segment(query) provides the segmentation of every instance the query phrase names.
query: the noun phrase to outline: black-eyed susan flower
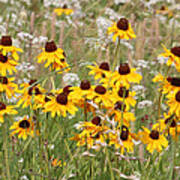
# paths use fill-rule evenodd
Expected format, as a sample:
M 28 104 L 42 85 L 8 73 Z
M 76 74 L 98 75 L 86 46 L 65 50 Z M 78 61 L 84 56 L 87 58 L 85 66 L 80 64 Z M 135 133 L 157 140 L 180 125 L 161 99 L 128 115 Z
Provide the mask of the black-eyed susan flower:
M 8 72 L 11 76 L 13 73 L 13 72 L 17 72 L 16 67 L 18 64 L 16 61 L 10 59 L 6 56 L 5 56 L 0 53 L 0 73 L 2 76 L 6 76 Z
M 107 62 L 103 62 L 98 66 L 94 61 L 94 65 L 92 66 L 86 66 L 92 70 L 89 73 L 89 75 L 93 75 L 95 80 L 100 80 L 100 83 L 107 84 L 108 84 L 109 81 L 111 76 L 111 73 L 109 64 Z
M 136 99 L 135 101 L 134 97 L 136 93 L 137 92 L 132 91 L 132 92 L 130 91 L 124 87 L 121 87 L 117 88 L 113 88 L 112 93 L 113 94 L 112 99 L 114 103 L 114 105 L 117 101 L 124 102 L 124 105 L 125 103 L 127 110 L 128 108 L 129 110 L 130 106 L 134 107 L 136 103 Z
M 121 122 L 123 118 L 123 125 L 127 126 L 128 128 L 130 124 L 130 122 L 131 122 L 135 121 L 135 117 L 133 113 L 127 111 L 129 110 L 127 109 L 125 103 L 123 106 L 123 102 L 119 101 L 115 102 L 114 106 L 109 112 L 110 116 L 114 115 L 114 117 L 115 121 L 120 122 L 118 123 L 122 125 Z
M 169 111 L 171 114 L 176 114 L 177 117 L 180 117 L 180 91 L 176 91 L 178 92 L 169 93 L 167 96 L 168 100 L 167 99 L 167 104 L 169 107 L 170 108 Z
M 160 73 L 153 78 L 153 82 L 159 82 L 160 84 L 160 91 L 161 89 L 164 94 L 165 94 L 169 93 L 173 91 L 177 91 L 176 92 L 180 90 L 180 78 L 178 77 L 170 77 L 172 76 L 167 77 L 167 78 L 162 75 Z
M 122 39 L 127 39 L 127 40 L 131 39 L 136 38 L 136 36 L 132 28 L 131 29 L 131 24 L 129 22 L 126 18 L 122 18 L 116 23 L 115 21 L 114 23 L 111 28 L 110 26 L 108 29 L 108 34 L 109 34 L 113 33 L 113 41 L 115 42 L 117 38 Z
M 167 114 L 167 116 L 165 113 L 165 118 L 163 119 L 158 120 L 158 122 L 152 126 L 155 128 L 156 128 L 160 129 L 158 130 L 164 133 L 165 135 L 170 134 L 173 138 L 177 140 L 177 139 L 180 134 L 180 125 L 178 123 L 178 118 L 173 115 L 171 115 L 171 116 Z
M 116 71 L 112 74 L 111 81 L 112 86 L 114 85 L 119 87 L 120 86 L 124 86 L 128 88 L 130 87 L 130 83 L 140 83 L 140 82 L 142 78 L 142 76 L 140 74 L 136 73 L 136 69 L 134 68 L 130 68 L 128 64 L 129 63 L 124 63 L 120 64 L 120 65 L 118 69 L 118 71 Z
M 58 63 L 54 62 L 50 68 L 50 70 L 53 70 L 58 71 L 59 74 L 61 74 L 61 73 L 70 71 L 70 69 L 69 64 L 64 60 L 66 59 L 60 59 L 60 63 Z
M 133 152 L 134 145 L 133 140 L 133 138 L 131 134 L 130 129 L 129 130 L 126 126 L 122 125 L 120 129 L 113 131 L 115 132 L 110 132 L 109 135 L 109 145 L 114 145 L 116 149 L 118 149 L 120 148 L 121 155 L 122 153 L 123 155 L 125 151 L 129 152 Z
M 168 7 L 167 7 L 163 5 L 164 6 L 160 6 L 162 7 L 158 10 L 156 10 L 156 14 L 167 15 L 169 16 L 167 17 L 171 18 L 173 15 L 173 11 L 168 9 Z
M 12 135 L 17 134 L 18 136 L 18 138 L 23 138 L 23 140 L 26 140 L 28 136 L 29 136 L 33 137 L 34 135 L 34 124 L 31 118 L 25 117 L 24 118 L 18 121 L 19 122 L 14 122 L 12 126 L 11 125 L 10 130 L 12 130 L 11 136 L 14 136 Z
M 43 88 L 38 84 L 33 86 L 31 83 L 35 84 L 34 83 L 33 81 L 31 82 L 30 80 L 29 84 L 25 83 L 24 85 L 25 87 L 23 89 L 18 90 L 19 94 L 20 92 L 19 100 L 17 104 L 17 106 L 21 106 L 22 104 L 22 108 L 25 108 L 29 106 L 34 109 L 37 109 L 39 106 L 40 103 L 41 105 L 44 99 L 43 96 L 44 98 L 45 89 Z M 30 87 L 26 87 L 28 84 L 29 86 Z
M 112 106 L 112 101 L 110 92 L 102 85 L 96 85 L 98 86 L 93 86 L 94 91 L 90 94 L 87 97 L 87 99 L 93 100 L 97 105 L 100 105 L 101 104 L 105 106 L 105 107 L 109 107 Z
M 142 127 L 143 129 L 143 131 L 138 133 L 139 137 L 139 139 L 144 143 L 142 144 L 147 144 L 146 150 L 147 149 L 151 154 L 156 150 L 157 152 L 161 152 L 164 146 L 165 149 L 168 145 L 168 142 L 164 135 L 160 133 L 161 132 L 157 129 L 152 129 L 151 131 L 148 129 L 144 127 Z
M 52 158 L 51 161 L 51 165 L 54 167 L 59 167 L 66 166 L 66 162 L 63 162 L 62 164 L 62 160 L 56 158 Z
M 37 57 L 38 61 L 36 62 L 41 63 L 45 63 L 45 67 L 49 67 L 49 66 L 54 64 L 55 63 L 60 64 L 58 65 L 62 65 L 61 60 L 65 58 L 64 53 L 63 55 L 64 51 L 60 48 L 57 48 L 57 47 L 54 41 L 48 41 L 50 42 L 46 42 L 45 46 L 46 47 L 41 50 L 43 50 Z
M 0 51 L 2 52 L 3 56 L 7 56 L 8 53 L 11 53 L 13 59 L 14 58 L 15 60 L 19 60 L 19 56 L 17 52 L 23 52 L 23 50 L 19 48 L 17 48 L 14 46 L 12 46 L 12 40 L 10 36 L 2 36 L 1 40 L 0 41 Z
M 63 15 L 61 14 L 69 15 L 73 13 L 74 12 L 73 9 L 68 8 L 67 5 L 65 5 L 61 8 L 58 8 L 54 9 L 54 12 L 59 16 Z
M 160 54 L 159 57 L 162 57 L 160 56 L 167 58 L 168 58 L 167 65 L 169 66 L 173 65 L 171 64 L 174 63 L 177 70 L 180 71 L 180 47 L 174 47 L 169 50 L 163 45 L 162 45 L 165 52 Z
M 72 101 L 71 101 L 66 93 L 61 93 L 51 99 L 51 101 L 47 102 L 44 107 L 44 112 L 51 112 L 51 116 L 54 117 L 57 115 L 60 116 L 66 117 L 67 112 L 68 112 L 73 115 L 75 114 L 78 109 L 77 108 Z
M 39 109 L 39 108 L 44 109 L 46 103 L 50 101 L 51 101 L 51 99 L 56 95 L 51 92 L 49 93 L 42 94 L 42 98 L 41 101 L 38 102 L 38 104 L 36 104 L 36 108 Z
M 78 124 L 77 129 L 81 129 L 82 130 L 81 133 L 77 134 L 73 137 L 72 136 L 71 140 L 77 141 L 77 146 L 82 146 L 87 145 L 88 148 L 92 148 L 92 146 L 99 144 L 104 144 L 106 139 L 107 139 L 107 134 L 104 133 L 109 129 L 108 127 L 103 125 L 102 122 L 101 118 L 99 116 L 95 116 L 91 121 L 92 122 L 83 122 Z
M 7 105 L 2 102 L 0 102 L 0 123 L 3 123 L 4 121 L 4 116 L 7 115 L 14 115 L 18 113 L 14 108 L 14 106 L 12 105 Z
M 15 93 L 17 90 L 17 84 L 16 84 L 12 82 L 16 79 L 14 77 L 10 78 L 8 78 L 4 76 L 0 76 L 0 90 L 1 94 L 2 92 L 6 92 L 4 93 L 6 94 L 8 98 L 10 98 L 15 95 Z
M 82 80 L 79 87 L 73 87 L 71 88 L 72 92 L 71 95 L 75 97 L 76 97 L 77 101 L 80 100 L 87 99 L 88 96 L 92 95 L 93 91 L 93 87 L 92 89 L 90 81 L 86 80 Z

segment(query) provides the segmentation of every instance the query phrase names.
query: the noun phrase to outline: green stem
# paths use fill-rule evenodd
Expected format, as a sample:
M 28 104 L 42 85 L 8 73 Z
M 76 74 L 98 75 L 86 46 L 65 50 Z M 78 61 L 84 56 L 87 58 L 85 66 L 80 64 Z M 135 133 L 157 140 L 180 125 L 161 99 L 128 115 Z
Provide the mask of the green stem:
M 107 147 L 106 150 L 106 155 L 108 162 L 109 167 L 111 176 L 111 180 L 114 180 L 114 176 L 111 163 L 108 151 Z
M 52 75 L 50 78 L 52 86 L 52 89 L 55 89 L 55 85 L 54 80 Z
M 113 71 L 114 69 L 114 72 L 117 65 L 118 59 L 118 52 L 120 45 L 120 39 L 118 39 L 118 43 L 116 48 L 114 58 L 114 62 L 112 68 Z
M 6 175 L 8 180 L 11 180 L 10 170 L 9 167 L 9 163 L 8 158 L 9 160 L 8 153 L 8 149 L 7 146 L 8 146 L 7 142 L 8 144 L 7 139 L 7 131 L 6 133 L 7 129 L 7 124 L 6 126 L 7 122 L 4 122 L 3 133 L 3 143 L 4 157 L 5 164 L 6 170 Z
M 85 98 L 84 103 L 84 116 L 86 122 L 87 120 L 87 100 Z

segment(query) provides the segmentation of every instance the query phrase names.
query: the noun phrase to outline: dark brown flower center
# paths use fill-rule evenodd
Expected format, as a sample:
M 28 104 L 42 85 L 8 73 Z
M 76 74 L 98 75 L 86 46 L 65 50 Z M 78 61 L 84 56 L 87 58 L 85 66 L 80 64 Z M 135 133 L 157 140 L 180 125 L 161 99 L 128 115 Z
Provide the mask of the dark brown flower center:
M 120 138 L 122 141 L 126 141 L 128 139 L 129 131 L 127 127 L 123 125 L 122 128 L 122 129 L 121 133 Z
M 171 48 L 171 51 L 175 56 L 180 57 L 180 47 L 173 47 L 175 48 Z
M 8 78 L 3 76 L 0 76 L 0 83 L 4 84 L 8 84 Z
M 46 95 L 44 100 L 45 102 L 49 102 L 51 99 L 47 96 Z
M 26 120 L 22 120 L 19 124 L 19 127 L 25 129 L 29 128 L 30 126 L 30 122 Z
M 149 135 L 152 139 L 156 140 L 159 139 L 159 132 L 156 130 L 152 130 L 150 134 Z
M 2 36 L 0 43 L 1 45 L 6 46 L 12 46 L 12 40 L 10 36 Z
M 67 9 L 68 8 L 67 4 L 64 4 L 62 8 L 65 9 Z
M 61 104 L 62 105 L 67 105 L 68 101 L 68 99 L 67 94 L 63 93 L 60 93 L 56 98 L 57 103 Z
M 180 78 L 170 77 L 169 78 L 168 76 L 167 81 L 171 83 L 171 85 L 178 87 L 180 87 Z
M 169 122 L 171 122 L 170 127 L 176 127 L 176 123 L 175 120 L 172 119 L 172 117 L 170 117 L 165 120 L 165 124 L 169 124 Z
M 97 117 L 94 117 L 91 121 L 93 124 L 98 126 L 98 124 L 99 126 L 101 122 L 101 118 L 99 116 L 95 116 Z
M 127 89 L 125 87 L 121 87 L 118 92 L 118 95 L 123 98 L 123 97 L 126 98 L 129 96 L 129 90 L 125 90 Z
M 106 62 L 104 62 L 100 64 L 99 68 L 103 70 L 108 71 L 110 70 L 109 64 Z
M 66 54 L 64 50 L 63 53 L 64 57 L 66 57 Z
M 180 102 L 180 91 L 177 92 L 175 97 L 176 101 Z
M 42 94 L 39 89 L 38 87 L 31 87 L 30 89 L 29 87 L 28 93 L 30 96 L 34 94 L 34 95 L 38 95 Z
M 166 8 L 163 4 L 163 6 L 161 6 L 160 10 L 163 10 L 161 11 L 166 10 Z
M 124 105 L 123 102 L 119 101 L 118 100 L 115 104 L 114 109 L 117 110 L 123 111 L 121 110 L 125 111 L 126 107 L 125 103 Z
M 80 88 L 83 90 L 89 90 L 91 87 L 91 85 L 89 81 L 87 80 L 83 80 L 82 82 L 81 80 Z
M 2 110 L 6 109 L 6 105 L 4 103 L 0 102 L 0 110 Z
M 34 85 L 32 86 L 36 86 L 38 84 L 34 83 L 38 81 L 35 79 L 33 79 L 29 81 L 29 82 L 30 87 L 33 83 Z
M 0 62 L 5 63 L 8 61 L 8 57 L 6 56 L 2 56 L 4 55 L 0 54 Z
M 50 100 L 49 96 L 54 96 L 53 93 L 48 93 L 46 97 L 45 95 L 44 101 L 47 102 L 49 102 L 51 99 Z
M 59 60 L 62 62 L 62 63 L 66 61 L 65 60 L 64 58 L 62 59 Z
M 98 85 L 97 87 L 96 85 L 95 92 L 102 95 L 106 93 L 106 88 L 100 85 Z
M 49 41 L 51 42 L 46 42 L 45 47 L 45 51 L 48 52 L 53 52 L 57 50 L 57 47 L 54 41 Z
M 117 23 L 117 25 L 118 29 L 123 30 L 128 30 L 129 26 L 129 23 L 127 19 L 125 18 L 121 18 Z
M 63 93 L 67 94 L 68 96 L 69 93 L 73 91 L 74 90 L 70 90 L 70 88 L 73 86 L 70 85 L 68 85 L 63 88 Z
M 128 64 L 129 63 L 123 63 L 121 64 L 120 65 L 118 71 L 120 75 L 126 75 L 130 73 L 130 68 Z

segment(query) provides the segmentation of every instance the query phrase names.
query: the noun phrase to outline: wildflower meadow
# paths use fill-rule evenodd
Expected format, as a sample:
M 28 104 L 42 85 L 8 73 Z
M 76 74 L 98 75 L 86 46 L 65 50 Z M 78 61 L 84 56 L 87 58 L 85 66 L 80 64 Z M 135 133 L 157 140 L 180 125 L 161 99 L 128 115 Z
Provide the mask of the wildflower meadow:
M 0 19 L 0 179 L 5 180 L 135 180 L 180 180 L 180 174 L 180 27 L 180 0 L 174 0 L 0 0 L 0 8 L 1 12 Z

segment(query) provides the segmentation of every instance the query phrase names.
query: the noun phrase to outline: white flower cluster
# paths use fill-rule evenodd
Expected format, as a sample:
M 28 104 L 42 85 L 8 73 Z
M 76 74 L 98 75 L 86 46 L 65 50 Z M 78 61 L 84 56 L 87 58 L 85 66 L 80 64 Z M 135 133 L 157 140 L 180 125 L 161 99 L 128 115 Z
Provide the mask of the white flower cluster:
M 24 62 L 24 61 L 21 63 L 16 67 L 18 71 L 22 71 L 23 69 L 23 72 L 31 71 L 35 70 L 35 66 L 28 62 Z
M 122 17 L 112 9 L 110 8 L 106 8 L 105 10 L 105 14 L 109 16 L 110 19 L 116 21 L 120 18 Z
M 148 63 L 149 65 L 148 61 L 146 61 L 142 59 L 138 60 L 133 62 L 136 62 L 136 65 L 138 69 L 147 68 L 148 69 L 149 68 Z
M 67 73 L 63 76 L 63 80 L 66 84 L 70 85 L 68 84 L 72 85 L 70 84 L 76 85 L 80 83 L 80 80 L 77 74 L 73 73 Z
M 153 102 L 152 104 L 152 101 L 148 100 L 144 100 L 140 102 L 139 102 L 137 106 L 140 110 L 141 109 L 152 106 Z
M 110 20 L 103 17 L 98 17 L 96 21 L 96 22 L 98 29 L 98 35 L 101 40 L 105 40 L 107 43 L 107 41 L 111 41 L 110 38 L 108 40 L 107 33 L 108 26 L 109 28 L 112 24 L 112 20 L 111 22 Z
M 114 3 L 117 5 L 121 3 L 126 3 L 131 1 L 129 0 L 114 0 Z

